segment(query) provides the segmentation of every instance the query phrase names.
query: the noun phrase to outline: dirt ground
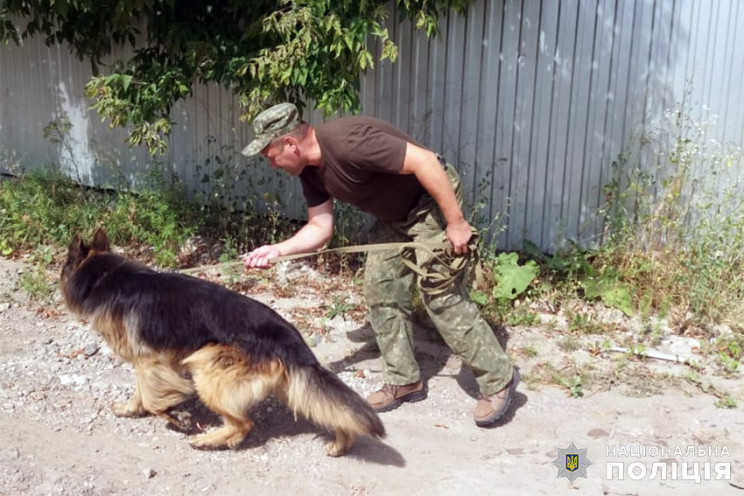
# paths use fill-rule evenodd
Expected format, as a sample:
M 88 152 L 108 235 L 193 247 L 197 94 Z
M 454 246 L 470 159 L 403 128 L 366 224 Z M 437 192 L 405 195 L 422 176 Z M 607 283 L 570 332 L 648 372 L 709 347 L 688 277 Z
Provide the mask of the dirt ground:
M 329 436 L 303 419 L 296 420 L 279 402 L 267 401 L 252 412 L 257 426 L 240 449 L 209 452 L 190 449 L 184 434 L 171 430 L 161 418 L 117 419 L 110 410 L 112 402 L 125 400 L 133 390 L 133 368 L 119 360 L 94 332 L 71 317 L 58 299 L 52 305 L 29 302 L 17 281 L 27 266 L 21 261 L 0 258 L 0 495 L 164 495 L 187 494 L 276 496 L 285 494 L 364 495 L 535 495 L 546 494 L 639 495 L 744 495 L 744 392 L 739 375 L 721 376 L 695 343 L 665 328 L 658 350 L 698 360 L 696 368 L 664 360 L 642 359 L 597 347 L 607 336 L 570 334 L 559 312 L 546 313 L 543 326 L 504 328 L 497 333 L 523 376 L 512 410 L 498 427 L 480 430 L 472 421 L 476 390 L 472 376 L 427 327 L 417 328 L 418 356 L 429 385 L 429 399 L 381 415 L 389 436 L 381 441 L 361 438 L 345 458 L 328 458 L 323 447 Z M 244 275 L 246 293 L 276 308 L 305 333 L 317 357 L 363 396 L 380 386 L 380 363 L 372 332 L 365 322 L 358 287 L 348 280 L 335 281 L 298 262 L 258 276 Z M 586 476 L 568 480 L 553 463 L 572 444 L 586 452 Z M 203 429 L 214 428 L 219 421 L 194 400 L 179 408 Z M 613 343 L 634 331 L 618 319 Z M 624 463 L 624 479 L 606 474 L 610 463 Z M 715 480 L 717 464 L 729 464 L 731 477 Z M 724 393 L 738 403 L 734 409 L 715 406 Z M 696 456 L 687 456 L 690 445 Z

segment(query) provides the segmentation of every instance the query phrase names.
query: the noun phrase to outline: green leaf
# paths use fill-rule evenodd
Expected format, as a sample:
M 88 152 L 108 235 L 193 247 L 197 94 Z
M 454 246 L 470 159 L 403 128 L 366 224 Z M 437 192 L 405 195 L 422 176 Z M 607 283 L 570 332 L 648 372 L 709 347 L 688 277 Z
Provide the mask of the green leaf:
M 534 261 L 530 260 L 523 265 L 518 264 L 518 253 L 500 253 L 496 259 L 494 270 L 496 277 L 497 285 L 492 289 L 493 297 L 501 299 L 514 299 L 524 292 L 538 275 L 540 270 L 538 266 Z
M 133 76 L 129 75 L 122 75 L 121 78 L 122 88 L 126 91 L 127 91 L 130 85 L 133 78 Z
M 608 306 L 621 310 L 625 315 L 630 316 L 633 314 L 633 308 L 631 292 L 629 286 L 623 283 L 613 276 L 602 275 L 598 277 L 587 277 L 580 282 L 584 290 L 585 297 L 590 300 L 600 300 Z
M 488 304 L 488 295 L 482 292 L 477 290 L 470 291 L 471 300 L 480 306 L 484 306 Z

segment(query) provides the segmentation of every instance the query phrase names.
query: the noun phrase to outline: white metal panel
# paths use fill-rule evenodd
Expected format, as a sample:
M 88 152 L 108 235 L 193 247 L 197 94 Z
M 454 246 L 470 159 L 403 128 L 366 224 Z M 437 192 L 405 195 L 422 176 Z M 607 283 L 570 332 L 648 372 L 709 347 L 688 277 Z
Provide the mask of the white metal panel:
M 502 30 L 503 8 L 501 2 L 485 2 L 482 8 L 476 8 L 474 15 L 483 17 L 482 45 L 480 67 L 480 82 L 477 96 L 478 100 L 476 117 L 477 121 L 475 155 L 473 159 L 474 179 L 472 202 L 483 205 L 477 215 L 487 223 L 494 222 L 493 229 L 501 229 L 502 219 L 492 218 L 493 202 L 503 195 L 500 185 L 496 187 L 494 180 L 495 170 L 502 165 L 502 161 L 494 160 L 495 152 L 495 142 L 493 138 L 498 122 L 498 108 L 499 88 L 497 82 L 500 76 L 501 65 L 500 60 L 501 47 L 499 34 Z
M 464 22 L 458 26 L 463 31 L 462 35 L 455 38 L 460 40 L 459 46 L 451 46 L 452 60 L 461 60 L 461 65 L 454 69 L 461 74 L 459 87 L 453 87 L 453 96 L 452 103 L 459 107 L 457 120 L 453 119 L 452 123 L 457 133 L 457 138 L 459 154 L 459 167 L 463 188 L 473 193 L 477 192 L 476 155 L 478 140 L 478 131 L 482 124 L 478 119 L 478 109 L 480 104 L 481 90 L 484 80 L 482 70 L 483 39 L 484 21 L 483 16 L 472 7 L 465 17 L 457 17 Z
M 540 209 L 541 197 L 531 193 L 531 178 L 535 175 L 537 166 L 533 157 L 532 143 L 537 125 L 535 118 L 535 107 L 539 99 L 537 82 L 538 67 L 535 47 L 539 46 L 540 32 L 540 2 L 523 1 L 520 13 L 521 25 L 517 57 L 517 92 L 514 98 L 514 128 L 512 138 L 512 171 L 510 181 L 511 201 L 509 205 L 509 218 L 514 220 L 507 231 L 507 244 L 521 247 L 523 240 L 539 238 L 540 222 L 534 222 L 534 216 L 529 215 L 531 211 Z
M 25 165 L 36 167 L 54 163 L 75 179 L 87 184 L 107 186 L 113 183 L 131 185 L 135 180 L 133 172 L 148 161 L 146 150 L 139 148 L 131 149 L 123 145 L 127 133 L 121 129 L 111 130 L 90 107 L 90 101 L 84 97 L 84 86 L 91 76 L 89 65 L 76 59 L 62 46 L 47 47 L 41 38 L 33 38 L 20 47 L 0 46 L 0 63 L 3 73 L 0 88 L 3 99 L 0 103 L 0 124 L 3 130 L 2 139 L 3 145 L 14 149 L 23 156 Z M 44 137 L 44 128 L 53 122 L 61 123 L 64 118 L 69 119 L 71 126 L 63 142 L 54 143 Z
M 501 26 L 499 60 L 500 65 L 499 78 L 493 82 L 498 85 L 496 115 L 497 117 L 493 137 L 495 143 L 493 185 L 492 190 L 494 194 L 492 212 L 502 212 L 507 222 L 507 229 L 498 236 L 498 245 L 508 245 L 509 236 L 518 226 L 518 221 L 512 221 L 510 205 L 513 201 L 512 178 L 515 169 L 513 143 L 517 125 L 515 117 L 516 99 L 518 88 L 519 46 L 521 26 L 521 3 L 514 0 L 508 0 L 503 3 L 503 14 Z
M 539 231 L 528 238 L 541 247 L 546 240 L 552 239 L 556 226 L 551 221 L 550 211 L 560 206 L 555 200 L 552 187 L 555 177 L 555 167 L 551 159 L 551 151 L 556 138 L 553 132 L 554 100 L 556 80 L 556 51 L 558 35 L 557 25 L 560 13 L 560 2 L 541 2 L 540 33 L 535 56 L 537 60 L 535 107 L 532 123 L 536 137 L 533 141 L 533 149 L 531 156 L 537 169 L 529 190 L 534 200 L 529 202 L 531 214 L 526 218 L 534 230 L 539 225 Z
M 573 164 L 569 162 L 571 140 L 577 107 L 575 103 L 577 96 L 573 88 L 573 78 L 576 55 L 576 39 L 580 29 L 578 4 L 574 1 L 568 2 L 561 1 L 558 20 L 556 24 L 557 36 L 554 66 L 553 107 L 551 127 L 554 138 L 551 142 L 552 147 L 548 161 L 551 170 L 550 187 L 551 207 L 546 220 L 550 225 L 550 239 L 556 239 L 573 236 L 578 219 L 567 218 L 571 190 Z

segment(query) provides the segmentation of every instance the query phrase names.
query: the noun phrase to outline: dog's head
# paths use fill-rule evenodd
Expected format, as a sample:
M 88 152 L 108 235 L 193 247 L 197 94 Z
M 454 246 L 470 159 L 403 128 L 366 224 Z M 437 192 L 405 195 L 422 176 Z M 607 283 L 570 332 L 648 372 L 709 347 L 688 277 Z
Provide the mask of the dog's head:
M 88 258 L 98 253 L 105 253 L 110 251 L 110 244 L 107 236 L 104 230 L 99 228 L 95 234 L 89 246 L 85 244 L 80 235 L 75 235 L 68 249 L 67 259 L 62 270 L 61 279 L 63 286 L 75 270 Z

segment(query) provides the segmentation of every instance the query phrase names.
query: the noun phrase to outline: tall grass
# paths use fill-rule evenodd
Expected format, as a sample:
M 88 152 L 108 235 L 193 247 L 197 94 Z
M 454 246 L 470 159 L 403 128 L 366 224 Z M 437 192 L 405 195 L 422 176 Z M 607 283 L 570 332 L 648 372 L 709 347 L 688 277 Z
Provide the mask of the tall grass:
M 707 138 L 715 120 L 694 119 L 683 103 L 678 108 L 667 112 L 662 118 L 649 123 L 632 150 L 622 155 L 613 166 L 614 177 L 605 190 L 607 201 L 601 213 L 605 222 L 604 242 L 592 265 L 601 269 L 611 267 L 634 288 L 636 304 L 641 310 L 667 314 L 680 326 L 708 327 L 715 323 L 724 323 L 741 330 L 744 317 L 744 189 L 742 178 L 743 155 L 741 147 Z
M 0 182 L 0 248 L 5 255 L 20 250 L 32 250 L 41 245 L 66 245 L 76 233 L 89 237 L 99 226 L 105 228 L 113 242 L 124 244 L 145 244 L 153 247 L 156 261 L 166 266 L 173 266 L 181 243 L 200 228 L 196 207 L 185 201 L 177 187 L 166 187 L 163 183 L 136 193 L 124 191 L 115 193 L 87 188 L 72 181 L 52 167 L 37 171 L 21 174 Z

